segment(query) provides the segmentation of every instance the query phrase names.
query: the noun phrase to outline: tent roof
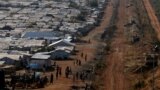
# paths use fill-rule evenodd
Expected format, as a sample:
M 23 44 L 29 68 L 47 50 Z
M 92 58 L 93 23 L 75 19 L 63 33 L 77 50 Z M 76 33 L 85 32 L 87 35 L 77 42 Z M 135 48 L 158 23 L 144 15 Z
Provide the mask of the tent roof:
M 50 55 L 46 55 L 37 53 L 35 54 L 30 58 L 35 59 L 44 59 L 45 60 L 50 58 Z
M 0 53 L 0 59 L 7 58 L 9 58 L 15 60 L 19 60 L 20 56 L 23 56 L 21 55 L 17 55 L 4 53 Z
M 58 41 L 52 43 L 52 44 L 49 45 L 49 47 L 53 47 L 64 46 L 75 46 L 75 44 L 67 41 L 63 39 Z

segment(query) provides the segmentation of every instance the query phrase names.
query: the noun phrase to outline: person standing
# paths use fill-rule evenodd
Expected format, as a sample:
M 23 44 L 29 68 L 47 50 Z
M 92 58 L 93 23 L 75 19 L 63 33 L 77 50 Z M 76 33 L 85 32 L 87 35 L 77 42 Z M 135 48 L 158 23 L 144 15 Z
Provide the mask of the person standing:
M 4 70 L 0 70 L 0 90 L 2 89 L 3 90 L 5 86 L 5 79 Z
M 59 67 L 59 74 L 61 77 L 62 73 L 62 69 L 63 68 Z
M 73 73 L 73 81 L 75 84 L 76 77 L 75 73 L 74 75 Z
M 82 51 L 81 56 L 83 59 L 83 53 Z
M 59 75 L 59 66 L 57 64 L 56 73 L 56 79 L 58 79 Z
M 77 66 L 79 61 L 79 60 L 77 58 L 76 63 Z
M 85 56 L 85 61 L 87 61 L 87 53 Z
M 69 67 L 67 66 L 65 70 L 65 74 L 66 78 L 68 78 L 69 72 Z
M 58 79 L 59 75 L 58 71 L 57 73 L 56 71 L 56 79 Z
M 16 80 L 15 75 L 11 75 L 11 81 L 10 81 L 12 88 L 12 90 L 16 90 L 15 89 Z
M 81 66 L 81 61 L 79 59 L 79 66 Z
M 53 84 L 53 77 L 54 79 L 53 73 L 51 73 L 50 80 L 50 84 Z
M 79 72 L 76 72 L 76 80 L 80 79 L 79 78 Z
M 68 70 L 70 75 L 71 73 L 72 75 L 72 70 L 70 66 Z
M 91 43 L 90 39 L 89 38 L 88 43 Z

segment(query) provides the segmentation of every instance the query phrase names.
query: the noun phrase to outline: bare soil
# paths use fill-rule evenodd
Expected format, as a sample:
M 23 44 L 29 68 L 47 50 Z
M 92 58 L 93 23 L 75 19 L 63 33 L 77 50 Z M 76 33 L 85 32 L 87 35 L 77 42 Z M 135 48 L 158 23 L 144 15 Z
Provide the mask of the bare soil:
M 126 38 L 124 34 L 124 29 L 125 31 L 124 24 L 126 19 L 127 21 L 126 10 L 126 0 L 120 0 L 120 4 L 118 12 L 118 16 L 117 27 L 118 29 L 116 30 L 115 35 L 111 44 L 111 49 L 112 49 L 111 53 L 107 56 L 107 62 L 106 60 L 107 67 L 105 73 L 106 77 L 105 84 L 105 90 L 129 90 L 129 85 L 130 87 L 129 81 L 128 81 L 124 72 L 124 62 L 125 58 L 124 55 L 126 51 L 127 53 L 127 47 L 129 47 L 127 43 L 126 42 Z

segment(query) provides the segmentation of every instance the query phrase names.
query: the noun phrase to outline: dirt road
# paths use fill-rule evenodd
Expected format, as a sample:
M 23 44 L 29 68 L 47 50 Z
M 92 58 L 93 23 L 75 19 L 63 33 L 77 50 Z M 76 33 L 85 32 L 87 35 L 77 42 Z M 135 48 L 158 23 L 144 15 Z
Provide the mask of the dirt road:
M 111 44 L 111 49 L 112 49 L 111 53 L 107 56 L 107 63 L 106 61 L 107 66 L 105 74 L 106 76 L 105 87 L 106 85 L 105 90 L 129 90 L 129 84 L 127 78 L 124 76 L 126 76 L 124 72 L 124 55 L 127 50 L 126 38 L 124 34 L 124 28 L 125 30 L 124 25 L 126 19 L 127 21 L 126 8 L 126 0 L 120 0 L 120 5 L 118 9 L 119 9 L 118 12 L 118 17 L 117 28 L 118 28 L 115 33 L 115 38 L 114 36 Z
M 144 4 L 145 7 L 151 22 L 152 26 L 155 30 L 158 38 L 160 41 L 160 24 L 156 15 L 155 16 L 155 12 L 152 6 L 151 5 L 149 0 L 143 0 Z

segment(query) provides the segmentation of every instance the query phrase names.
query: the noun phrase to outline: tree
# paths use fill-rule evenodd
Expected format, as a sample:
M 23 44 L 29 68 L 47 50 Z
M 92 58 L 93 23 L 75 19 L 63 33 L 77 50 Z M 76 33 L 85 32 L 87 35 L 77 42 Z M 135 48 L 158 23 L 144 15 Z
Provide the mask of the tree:
M 10 26 L 7 25 L 3 27 L 2 30 L 9 30 L 10 31 L 14 29 L 15 28 L 13 28 Z
M 72 1 L 70 1 L 69 7 L 75 8 L 79 8 L 79 6 L 77 5 L 78 4 Z
M 86 21 L 85 16 L 83 13 L 81 13 L 77 15 L 76 19 L 82 21 Z
M 90 2 L 89 0 L 89 5 L 92 7 L 98 7 L 98 0 L 91 0 Z

